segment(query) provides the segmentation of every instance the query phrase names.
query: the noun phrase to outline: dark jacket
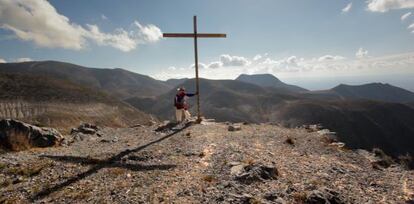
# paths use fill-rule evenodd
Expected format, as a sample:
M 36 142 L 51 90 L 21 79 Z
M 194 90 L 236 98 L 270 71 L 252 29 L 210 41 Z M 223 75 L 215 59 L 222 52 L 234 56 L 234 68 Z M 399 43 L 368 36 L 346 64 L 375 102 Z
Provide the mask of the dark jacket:
M 174 100 L 174 106 L 178 109 L 186 109 L 187 111 L 188 107 L 188 104 L 186 103 L 185 96 L 191 97 L 197 94 L 186 93 L 184 92 L 182 93 L 177 93 Z

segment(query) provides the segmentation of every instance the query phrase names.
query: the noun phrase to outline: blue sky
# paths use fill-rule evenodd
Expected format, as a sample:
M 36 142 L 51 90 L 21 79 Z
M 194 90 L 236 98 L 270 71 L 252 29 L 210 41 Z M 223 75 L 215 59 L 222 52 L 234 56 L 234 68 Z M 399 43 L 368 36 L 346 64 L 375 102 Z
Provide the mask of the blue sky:
M 58 60 L 86 66 L 108 68 L 119 67 L 161 79 L 187 77 L 191 77 L 193 73 L 192 65 L 194 60 L 192 39 L 163 39 L 159 36 L 161 32 L 192 32 L 192 15 L 198 15 L 199 32 L 216 32 L 227 33 L 228 39 L 201 39 L 199 45 L 201 76 L 208 78 L 233 78 L 242 73 L 271 73 L 288 82 L 294 83 L 313 89 L 327 88 L 338 83 L 363 83 L 371 81 L 379 81 L 393 83 L 414 91 L 414 13 L 414 0 L 288 0 L 281 1 L 271 0 L 211 0 L 207 1 L 195 0 L 155 0 L 147 1 L 125 0 L 121 1 L 109 0 L 49 0 L 0 0 L 0 61 L 10 62 L 30 60 Z

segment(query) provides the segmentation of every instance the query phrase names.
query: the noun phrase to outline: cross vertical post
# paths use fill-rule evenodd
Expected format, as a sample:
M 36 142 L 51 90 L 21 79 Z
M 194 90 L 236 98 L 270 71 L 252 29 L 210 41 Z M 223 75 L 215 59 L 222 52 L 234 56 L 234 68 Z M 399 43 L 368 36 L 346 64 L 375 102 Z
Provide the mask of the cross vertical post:
M 199 83 L 198 56 L 198 46 L 197 42 L 198 38 L 226 38 L 226 34 L 218 33 L 198 33 L 197 30 L 197 16 L 193 16 L 193 29 L 194 29 L 193 33 L 163 33 L 163 37 L 185 38 L 194 38 L 195 65 L 196 85 L 196 92 L 198 93 L 197 98 L 197 122 L 200 123 L 202 119 L 201 120 L 200 101 L 200 87 Z
M 200 98 L 199 85 L 199 81 L 198 62 L 198 55 L 197 30 L 197 16 L 195 16 L 193 17 L 194 33 L 194 43 L 195 61 L 195 66 L 196 84 L 197 102 L 197 122 L 199 123 L 201 122 L 200 103 Z

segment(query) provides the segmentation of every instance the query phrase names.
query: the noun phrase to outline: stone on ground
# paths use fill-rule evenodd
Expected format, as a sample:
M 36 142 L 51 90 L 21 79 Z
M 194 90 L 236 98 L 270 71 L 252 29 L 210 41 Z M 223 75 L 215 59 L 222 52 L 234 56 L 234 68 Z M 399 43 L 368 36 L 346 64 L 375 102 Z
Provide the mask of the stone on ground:
M 58 145 L 63 139 L 62 135 L 56 130 L 52 128 L 40 127 L 28 124 L 20 121 L 9 119 L 4 119 L 0 121 L 0 146 L 8 150 L 18 151 L 21 150 L 29 149 L 33 147 L 48 147 Z

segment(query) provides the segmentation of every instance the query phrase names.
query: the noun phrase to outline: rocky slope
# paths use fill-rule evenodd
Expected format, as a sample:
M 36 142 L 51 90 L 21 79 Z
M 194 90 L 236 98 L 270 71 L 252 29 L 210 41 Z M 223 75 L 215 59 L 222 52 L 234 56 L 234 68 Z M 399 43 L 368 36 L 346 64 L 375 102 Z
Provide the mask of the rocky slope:
M 151 120 L 150 116 L 134 108 L 129 105 L 98 90 L 76 84 L 70 81 L 41 76 L 21 74 L 0 73 L 0 119 L 9 118 L 16 119 L 43 126 L 51 126 L 65 132 L 69 131 L 71 127 L 78 125 L 81 122 L 91 122 L 103 125 L 119 127 L 123 127 L 133 125 L 137 123 L 144 123 Z
M 327 102 L 307 100 L 291 101 L 280 106 L 273 113 L 270 120 L 276 122 L 292 127 L 298 126 L 304 124 L 312 124 L 321 123 L 325 127 L 337 132 L 339 139 L 347 144 L 351 148 L 362 148 L 370 150 L 376 147 L 379 147 L 389 154 L 395 157 L 408 153 L 414 156 L 414 110 L 403 104 L 368 101 L 339 101 Z
M 96 135 L 84 135 L 67 146 L 57 148 L 35 149 L 28 151 L 0 154 L 0 202 L 69 203 L 329 203 L 380 203 L 398 203 L 413 202 L 414 172 L 405 170 L 399 165 L 394 164 L 387 168 L 382 167 L 374 155 L 364 150 L 351 151 L 330 140 L 327 131 L 312 132 L 306 129 L 289 129 L 274 125 L 241 125 L 241 131 L 229 132 L 226 124 L 210 122 L 186 127 L 173 131 L 169 129 L 159 129 L 158 133 L 155 126 L 116 129 L 108 128 L 101 128 Z M 67 135 L 67 140 L 76 137 Z

